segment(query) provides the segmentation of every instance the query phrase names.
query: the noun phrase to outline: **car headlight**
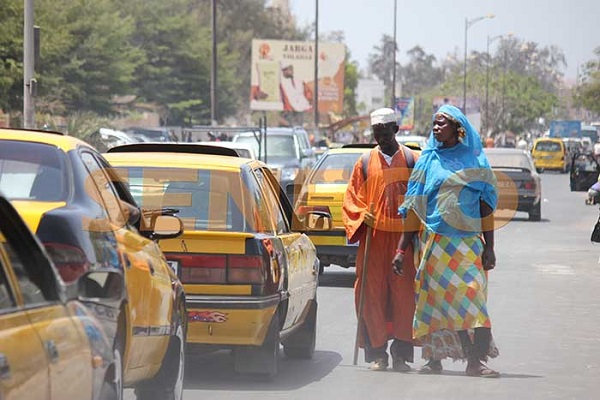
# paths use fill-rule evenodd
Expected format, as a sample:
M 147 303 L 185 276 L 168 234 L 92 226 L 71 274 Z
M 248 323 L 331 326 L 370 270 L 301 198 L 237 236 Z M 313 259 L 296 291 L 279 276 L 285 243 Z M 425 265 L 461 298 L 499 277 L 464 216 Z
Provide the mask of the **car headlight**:
M 281 180 L 288 180 L 292 181 L 295 180 L 296 176 L 298 175 L 299 169 L 297 168 L 290 168 L 286 167 L 281 170 Z

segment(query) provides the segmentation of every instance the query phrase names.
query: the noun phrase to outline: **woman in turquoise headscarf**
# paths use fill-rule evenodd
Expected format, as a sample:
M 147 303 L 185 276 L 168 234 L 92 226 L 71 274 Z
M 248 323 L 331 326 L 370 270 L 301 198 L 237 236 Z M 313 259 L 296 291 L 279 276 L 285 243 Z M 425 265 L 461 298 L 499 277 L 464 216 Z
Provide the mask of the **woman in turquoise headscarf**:
M 443 105 L 434 115 L 433 126 L 428 145 L 423 151 L 411 175 L 404 203 L 399 207 L 399 212 L 406 220 L 405 227 L 413 225 L 413 231 L 406 230 L 399 242 L 393 264 L 394 272 L 401 274 L 405 250 L 413 240 L 421 226 L 421 258 L 415 279 L 416 309 L 413 324 L 413 335 L 422 345 L 422 357 L 428 361 L 419 371 L 423 373 L 442 373 L 442 359 L 447 358 L 467 360 L 466 374 L 473 376 L 494 377 L 500 375 L 484 364 L 488 357 L 495 357 L 498 353 L 491 336 L 491 322 L 486 305 L 487 293 L 487 271 L 495 267 L 493 224 L 492 214 L 497 202 L 495 178 L 483 150 L 479 135 L 463 113 L 455 106 Z

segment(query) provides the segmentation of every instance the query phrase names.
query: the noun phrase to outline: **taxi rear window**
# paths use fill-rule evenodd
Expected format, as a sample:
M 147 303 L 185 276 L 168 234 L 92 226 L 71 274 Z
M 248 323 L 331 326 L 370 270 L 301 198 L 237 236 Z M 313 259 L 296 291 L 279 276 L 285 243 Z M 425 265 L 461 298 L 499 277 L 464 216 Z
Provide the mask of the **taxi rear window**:
M 127 182 L 131 193 L 138 204 L 144 209 L 172 208 L 178 210 L 176 215 L 182 219 L 185 230 L 231 231 L 238 232 L 256 232 L 252 217 L 254 206 L 238 172 L 210 170 L 206 169 L 189 169 L 142 167 L 119 167 L 114 168 Z
M 562 149 L 559 143 L 555 142 L 545 141 L 541 141 L 536 144 L 535 149 L 537 151 L 558 152 L 562 151 Z
M 59 201 L 63 201 L 67 198 L 66 159 L 66 154 L 53 146 L 41 143 L 13 141 L 3 141 L 0 147 L 0 190 L 11 200 Z

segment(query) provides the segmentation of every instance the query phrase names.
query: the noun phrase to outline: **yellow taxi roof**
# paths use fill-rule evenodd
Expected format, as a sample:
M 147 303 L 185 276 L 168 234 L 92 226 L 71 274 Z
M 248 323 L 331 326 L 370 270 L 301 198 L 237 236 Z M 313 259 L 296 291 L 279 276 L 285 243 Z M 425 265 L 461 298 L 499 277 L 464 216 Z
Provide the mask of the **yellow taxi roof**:
M 94 147 L 82 140 L 72 136 L 57 134 L 59 133 L 50 133 L 42 131 L 39 131 L 20 129 L 0 128 L 0 139 L 42 143 L 50 144 L 55 146 L 66 152 L 82 145 L 92 148 Z
M 103 156 L 114 166 L 138 166 L 178 168 L 187 168 L 191 169 L 206 168 L 228 170 L 239 170 L 242 165 L 247 164 L 251 165 L 255 163 L 261 163 L 258 161 L 239 157 L 203 154 L 195 154 L 171 152 L 117 152 L 115 153 L 104 153 Z

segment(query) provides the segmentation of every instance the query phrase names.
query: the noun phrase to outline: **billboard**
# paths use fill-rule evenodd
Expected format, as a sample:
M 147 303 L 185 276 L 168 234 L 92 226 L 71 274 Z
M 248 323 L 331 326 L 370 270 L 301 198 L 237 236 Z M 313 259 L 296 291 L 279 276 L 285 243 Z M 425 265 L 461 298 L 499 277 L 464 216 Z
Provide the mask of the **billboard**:
M 314 42 L 253 39 L 252 46 L 250 109 L 260 111 L 308 112 L 313 110 L 314 90 Z M 330 112 L 341 113 L 343 108 L 345 45 L 341 43 L 320 43 L 318 64 L 319 72 L 318 90 L 319 112 L 324 113 Z
M 581 121 L 577 120 L 554 120 L 550 122 L 549 136 L 552 137 L 568 138 L 569 137 L 581 137 Z

